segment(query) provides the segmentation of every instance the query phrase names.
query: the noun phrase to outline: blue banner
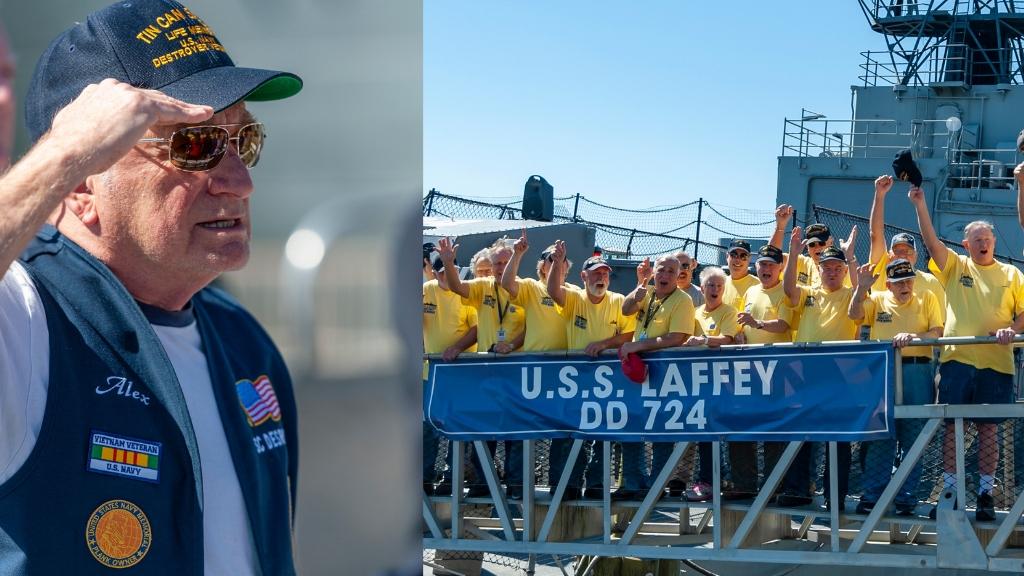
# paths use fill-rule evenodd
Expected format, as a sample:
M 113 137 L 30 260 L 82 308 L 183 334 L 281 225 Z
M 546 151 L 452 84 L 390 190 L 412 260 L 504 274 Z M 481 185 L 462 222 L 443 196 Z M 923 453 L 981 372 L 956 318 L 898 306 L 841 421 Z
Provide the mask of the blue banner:
M 425 419 L 441 433 L 455 440 L 526 439 L 565 437 L 624 441 L 798 440 L 835 441 L 871 440 L 893 437 L 894 351 L 890 343 L 868 343 L 717 350 L 676 350 L 643 355 L 650 374 L 644 384 L 636 384 L 624 377 L 617 357 L 519 355 L 510 357 L 464 354 L 454 362 L 430 361 L 423 401 Z

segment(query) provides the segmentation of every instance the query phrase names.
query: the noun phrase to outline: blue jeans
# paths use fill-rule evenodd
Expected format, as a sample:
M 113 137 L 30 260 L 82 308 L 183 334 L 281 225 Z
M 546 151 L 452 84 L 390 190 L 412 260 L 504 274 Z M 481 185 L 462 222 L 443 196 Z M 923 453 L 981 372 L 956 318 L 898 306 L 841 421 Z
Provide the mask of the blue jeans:
M 558 485 L 566 465 L 574 440 L 572 439 L 556 438 L 551 441 L 549 464 L 549 483 L 552 490 Z M 585 441 L 578 455 L 569 478 L 568 487 L 582 488 L 583 478 L 587 457 L 585 453 L 588 444 L 593 445 L 594 441 Z
M 657 475 L 665 464 L 674 447 L 674 442 L 658 442 L 652 443 L 653 452 L 651 474 L 647 473 L 644 443 L 640 442 L 623 442 L 622 447 L 622 487 L 629 490 L 649 489 L 652 476 Z
M 888 484 L 892 474 L 894 459 L 897 455 L 897 440 L 903 455 L 911 447 L 924 425 L 924 421 L 919 419 L 910 420 L 902 419 L 896 421 L 897 439 L 866 442 L 862 444 L 862 449 L 866 450 L 861 501 L 871 503 L 876 502 Z M 904 363 L 902 367 L 903 389 L 903 405 L 920 405 L 935 403 L 935 392 L 932 363 Z M 917 505 L 916 491 L 923 471 L 923 460 L 918 460 L 895 497 L 895 504 L 908 506 Z

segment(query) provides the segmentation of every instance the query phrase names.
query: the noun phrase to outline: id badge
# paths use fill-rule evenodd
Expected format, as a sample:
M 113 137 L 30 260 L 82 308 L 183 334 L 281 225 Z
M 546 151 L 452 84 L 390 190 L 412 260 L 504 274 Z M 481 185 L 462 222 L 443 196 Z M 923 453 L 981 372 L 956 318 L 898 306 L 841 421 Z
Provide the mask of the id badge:
M 497 342 L 502 343 L 506 342 L 506 333 L 504 329 L 505 328 L 499 328 L 497 332 Z

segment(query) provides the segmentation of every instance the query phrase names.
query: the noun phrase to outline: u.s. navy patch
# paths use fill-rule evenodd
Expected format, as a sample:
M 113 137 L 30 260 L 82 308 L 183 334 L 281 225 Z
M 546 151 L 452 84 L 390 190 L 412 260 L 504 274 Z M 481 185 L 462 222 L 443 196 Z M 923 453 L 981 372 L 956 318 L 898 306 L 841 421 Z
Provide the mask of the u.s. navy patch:
M 104 566 L 117 569 L 128 568 L 137 564 L 147 555 L 152 542 L 152 532 L 149 520 L 140 508 L 127 500 L 115 499 L 103 503 L 89 516 L 86 528 L 86 544 L 95 559 Z
M 162 443 L 130 438 L 96 431 L 91 432 L 88 459 L 88 470 L 152 482 L 159 482 L 159 466 Z
M 281 417 L 281 411 L 272 385 L 267 375 L 262 375 L 254 381 L 244 379 L 236 382 L 236 390 L 242 407 L 247 417 L 250 427 L 256 427 L 269 420 L 279 421 Z

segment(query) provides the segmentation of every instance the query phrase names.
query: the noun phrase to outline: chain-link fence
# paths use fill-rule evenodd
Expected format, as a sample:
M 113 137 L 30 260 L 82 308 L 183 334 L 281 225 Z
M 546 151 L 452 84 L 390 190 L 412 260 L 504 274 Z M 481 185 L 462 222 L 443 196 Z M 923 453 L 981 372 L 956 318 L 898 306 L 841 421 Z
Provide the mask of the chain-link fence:
M 581 195 L 554 198 L 553 221 L 583 223 L 596 229 L 596 244 L 610 254 L 636 260 L 685 249 L 702 262 L 717 262 L 720 254 L 726 248 L 720 244 L 723 238 L 768 239 L 774 231 L 775 224 L 774 211 L 744 209 L 710 203 L 702 198 L 685 204 L 637 209 L 613 207 L 590 200 Z M 453 196 L 432 190 L 423 199 L 423 216 L 457 219 L 522 219 L 522 199 L 494 198 L 485 199 Z
M 846 238 L 854 225 L 858 226 L 859 232 L 855 247 L 856 254 L 861 262 L 867 262 L 870 248 L 869 228 L 869 220 L 864 217 L 812 204 L 812 211 L 815 221 L 825 224 L 829 227 L 833 235 L 839 238 Z M 919 263 L 927 262 L 930 256 L 927 252 L 927 248 L 919 231 L 885 224 L 885 235 L 887 239 L 898 233 L 909 233 L 915 238 L 920 249 Z M 944 244 L 958 254 L 965 255 L 966 251 L 960 241 L 941 238 Z M 1024 260 L 997 253 L 995 259 L 1021 268 L 1024 264 Z

